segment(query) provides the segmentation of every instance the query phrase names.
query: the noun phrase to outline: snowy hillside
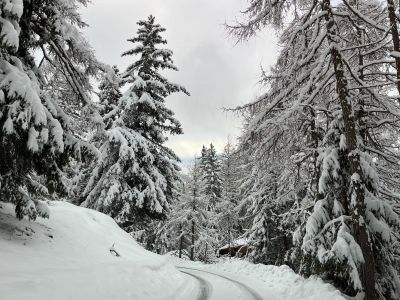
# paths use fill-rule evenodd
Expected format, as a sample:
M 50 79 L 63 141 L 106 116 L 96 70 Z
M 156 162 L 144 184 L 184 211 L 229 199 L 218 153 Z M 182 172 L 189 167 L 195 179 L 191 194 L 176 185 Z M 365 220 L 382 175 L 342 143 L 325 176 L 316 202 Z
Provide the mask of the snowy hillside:
M 144 250 L 126 233 L 120 229 L 110 217 L 95 211 L 79 207 L 63 202 L 52 202 L 50 208 L 50 219 L 46 220 L 40 219 L 36 222 L 18 221 L 14 216 L 14 208 L 9 204 L 0 203 L 0 300 L 41 299 L 55 299 L 59 300 L 68 299 L 81 300 L 94 299 L 98 300 L 121 299 L 174 299 L 178 296 L 177 291 L 183 292 L 182 285 L 188 286 L 183 275 L 163 258 Z M 109 251 L 115 243 L 114 249 L 119 253 L 120 257 L 115 256 Z

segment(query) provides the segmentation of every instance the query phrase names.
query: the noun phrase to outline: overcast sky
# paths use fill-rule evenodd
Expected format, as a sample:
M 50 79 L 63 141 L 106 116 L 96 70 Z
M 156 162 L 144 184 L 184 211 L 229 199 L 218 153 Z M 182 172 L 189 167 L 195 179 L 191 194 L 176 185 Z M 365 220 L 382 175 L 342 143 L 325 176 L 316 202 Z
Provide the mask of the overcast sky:
M 85 20 L 90 26 L 85 33 L 95 50 L 99 59 L 108 64 L 117 65 L 123 71 L 128 64 L 132 62 L 132 58 L 121 58 L 121 53 L 133 47 L 125 40 L 135 35 L 137 28 L 136 22 L 141 19 L 145 19 L 149 14 L 153 14 L 158 22 L 167 29 L 164 36 L 168 41 L 167 47 L 174 52 L 174 61 L 179 70 L 168 76 L 173 81 L 185 86 L 191 93 L 190 98 L 183 94 L 176 94 L 167 98 L 167 106 L 175 111 L 177 119 L 181 121 L 185 135 L 170 138 L 169 145 L 182 159 L 190 158 L 199 153 L 203 144 L 214 143 L 220 152 L 230 134 L 233 138 L 239 134 L 241 123 L 237 117 L 222 111 L 222 107 L 234 107 L 252 100 L 259 89 L 257 83 L 260 73 L 260 66 L 267 68 L 273 63 L 277 48 L 276 40 L 272 31 L 266 31 L 247 43 L 236 45 L 233 38 L 228 37 L 223 25 L 225 22 L 232 23 L 246 4 L 246 0 L 94 0 L 82 13 Z

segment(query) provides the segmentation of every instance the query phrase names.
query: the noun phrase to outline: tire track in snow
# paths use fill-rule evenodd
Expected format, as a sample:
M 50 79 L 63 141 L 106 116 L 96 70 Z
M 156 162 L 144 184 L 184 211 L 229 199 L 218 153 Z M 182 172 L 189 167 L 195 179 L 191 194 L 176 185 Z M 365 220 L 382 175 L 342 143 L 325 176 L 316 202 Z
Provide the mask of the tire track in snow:
M 205 300 L 209 299 L 210 292 L 212 288 L 210 283 L 205 280 L 202 278 L 187 271 L 183 271 L 181 270 L 179 271 L 190 276 L 194 278 L 199 282 L 200 286 L 199 285 L 200 292 L 198 296 L 197 300 Z M 184 268 L 180 268 L 178 269 L 182 269 Z
M 188 270 L 196 271 L 197 272 L 204 273 L 219 277 L 223 279 L 233 283 L 246 293 L 251 295 L 251 298 L 255 300 L 263 300 L 263 298 L 253 289 L 239 281 L 233 279 L 222 275 L 207 271 L 199 269 L 190 268 L 184 267 L 178 267 L 179 270 L 184 273 L 196 278 L 198 280 L 207 287 L 208 285 L 208 290 L 207 290 L 205 298 L 199 298 L 199 300 L 208 299 L 210 293 L 209 293 L 212 287 L 212 284 L 208 282 L 199 276 L 197 276 L 189 272 Z M 182 271 L 185 270 L 187 271 Z

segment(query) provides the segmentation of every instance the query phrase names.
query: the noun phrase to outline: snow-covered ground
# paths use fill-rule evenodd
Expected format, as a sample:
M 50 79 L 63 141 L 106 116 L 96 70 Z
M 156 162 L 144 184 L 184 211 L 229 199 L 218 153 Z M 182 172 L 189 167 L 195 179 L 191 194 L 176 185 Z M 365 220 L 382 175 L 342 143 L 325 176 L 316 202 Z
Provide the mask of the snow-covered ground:
M 111 218 L 95 211 L 79 207 L 63 202 L 52 202 L 50 208 L 50 220 L 39 219 L 35 222 L 19 221 L 14 217 L 13 207 L 9 204 L 0 203 L 0 263 L 0 300 L 7 300 L 51 300 L 62 300 L 66 299 L 83 300 L 137 299 L 137 300 L 190 298 L 186 292 L 192 293 L 194 283 L 170 264 L 162 257 L 144 250 L 129 235 L 119 228 Z M 119 253 L 120 257 L 115 256 L 109 251 L 115 243 L 114 249 Z
M 216 264 L 206 265 L 177 259 L 171 257 L 169 260 L 182 270 L 196 270 L 196 274 L 203 277 L 216 285 L 216 289 L 218 292 L 218 285 L 214 275 L 218 275 L 241 283 L 255 292 L 263 299 L 270 300 L 345 300 L 346 298 L 337 290 L 331 285 L 323 282 L 320 278 L 314 277 L 306 279 L 295 273 L 288 266 L 268 266 L 260 264 L 253 264 L 240 259 L 235 259 L 225 260 Z
M 207 299 L 211 300 L 238 299 L 251 300 L 255 299 L 276 300 L 296 299 L 303 300 L 341 300 L 345 299 L 333 287 L 316 278 L 304 279 L 286 267 L 256 265 L 240 260 L 233 260 L 211 265 L 191 262 L 168 256 L 161 257 L 145 250 L 135 242 L 131 236 L 120 229 L 110 217 L 95 211 L 75 206 L 65 202 L 50 202 L 50 219 L 39 219 L 35 222 L 20 221 L 15 218 L 12 205 L 0 202 L 0 300 L 39 300 L 48 299 L 65 300 L 69 299 L 80 300 L 129 300 L 157 300 L 161 299 L 182 300 L 194 300 Z
M 290 300 L 294 299 L 299 300 L 346 300 L 339 291 L 335 289 L 332 285 L 325 283 L 318 277 L 304 278 L 297 274 L 287 266 L 268 266 L 260 264 L 254 264 L 241 260 L 232 260 L 218 264 L 206 266 L 206 269 L 221 274 L 229 274 L 229 276 L 235 276 L 236 279 L 241 279 L 245 284 L 249 280 L 258 286 L 270 294 L 275 295 L 277 300 Z

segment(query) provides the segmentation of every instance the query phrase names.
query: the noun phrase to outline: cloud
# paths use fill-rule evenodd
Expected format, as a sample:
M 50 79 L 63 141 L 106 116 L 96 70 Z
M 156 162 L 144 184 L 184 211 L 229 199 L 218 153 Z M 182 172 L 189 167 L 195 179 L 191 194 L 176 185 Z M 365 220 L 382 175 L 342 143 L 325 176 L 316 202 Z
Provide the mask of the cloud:
M 167 29 L 165 36 L 168 41 L 168 47 L 174 51 L 174 60 L 180 71 L 166 74 L 171 80 L 183 85 L 191 92 L 191 98 L 182 94 L 170 96 L 167 100 L 167 105 L 174 110 L 184 129 L 185 135 L 171 137 L 168 144 L 182 158 L 193 157 L 195 153 L 199 153 L 203 144 L 214 143 L 220 152 L 229 135 L 234 136 L 239 133 L 241 122 L 237 117 L 223 112 L 222 107 L 233 107 L 250 101 L 256 93 L 260 66 L 267 67 L 274 61 L 277 50 L 274 34 L 270 31 L 265 31 L 260 37 L 243 44 L 235 45 L 235 41 L 227 36 L 223 24 L 227 20 L 233 20 L 240 12 L 245 1 L 219 0 L 148 0 L 144 1 L 134 0 L 96 0 L 83 11 L 84 18 L 90 26 L 85 32 L 100 59 L 111 65 L 116 64 L 123 70 L 130 62 L 132 58 L 120 58 L 121 53 L 132 46 L 125 40 L 135 35 L 137 27 L 136 22 L 151 14 L 155 15 L 157 21 Z

